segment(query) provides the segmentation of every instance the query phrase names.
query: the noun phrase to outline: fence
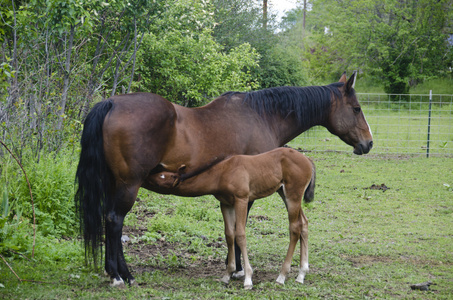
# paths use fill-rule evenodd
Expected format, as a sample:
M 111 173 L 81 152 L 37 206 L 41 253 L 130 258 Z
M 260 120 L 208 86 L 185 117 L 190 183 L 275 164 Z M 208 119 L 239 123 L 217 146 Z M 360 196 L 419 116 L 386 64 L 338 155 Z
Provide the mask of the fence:
M 377 154 L 410 155 L 441 156 L 453 156 L 453 95 L 417 95 L 413 94 L 407 95 L 370 94 L 358 93 L 358 98 L 373 134 L 374 145 L 372 153 Z M 351 147 L 345 144 L 337 137 L 329 133 L 325 128 L 318 126 L 299 136 L 292 144 L 302 145 L 303 150 L 312 151 L 330 151 L 351 152 Z

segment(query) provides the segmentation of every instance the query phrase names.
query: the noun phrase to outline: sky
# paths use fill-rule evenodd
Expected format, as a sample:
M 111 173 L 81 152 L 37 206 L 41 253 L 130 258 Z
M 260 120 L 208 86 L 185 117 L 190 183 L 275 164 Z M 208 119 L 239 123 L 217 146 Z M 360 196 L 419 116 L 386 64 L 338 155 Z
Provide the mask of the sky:
M 279 22 L 283 16 L 284 16 L 285 12 L 297 7 L 297 4 L 298 0 L 268 0 L 268 5 L 272 5 L 273 10 L 277 12 L 277 17 Z

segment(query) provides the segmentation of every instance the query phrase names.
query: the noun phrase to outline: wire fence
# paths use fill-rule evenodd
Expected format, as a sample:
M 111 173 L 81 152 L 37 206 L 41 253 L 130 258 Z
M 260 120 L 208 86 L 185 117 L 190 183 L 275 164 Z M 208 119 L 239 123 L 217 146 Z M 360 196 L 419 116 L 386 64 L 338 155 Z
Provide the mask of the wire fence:
M 405 95 L 372 94 L 358 93 L 358 98 L 363 111 L 372 131 L 374 145 L 372 153 L 377 154 L 406 155 L 445 156 L 453 156 L 453 95 L 430 94 L 418 95 L 413 94 Z M 347 145 L 337 137 L 329 133 L 325 128 L 317 126 L 299 136 L 289 145 L 297 145 L 307 151 L 328 151 L 351 152 L 351 147 Z

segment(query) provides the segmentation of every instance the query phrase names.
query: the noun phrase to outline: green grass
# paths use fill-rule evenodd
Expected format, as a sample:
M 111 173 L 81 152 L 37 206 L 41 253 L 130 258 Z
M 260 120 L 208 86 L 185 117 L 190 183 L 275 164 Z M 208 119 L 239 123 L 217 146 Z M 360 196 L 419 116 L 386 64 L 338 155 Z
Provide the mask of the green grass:
M 309 221 L 309 246 L 310 270 L 303 285 L 295 283 L 298 251 L 293 259 L 293 270 L 284 287 L 274 283 L 284 258 L 288 244 L 288 232 L 287 216 L 281 199 L 276 195 L 257 201 L 252 210 L 247 227 L 248 245 L 251 263 L 254 269 L 254 290 L 243 291 L 241 281 L 234 281 L 227 287 L 217 281 L 223 273 L 226 250 L 223 240 L 223 224 L 218 203 L 212 196 L 186 198 L 153 194 L 143 190 L 125 224 L 132 241 L 125 246 L 127 259 L 139 283 L 139 287 L 120 290 L 109 287 L 107 277 L 84 266 L 80 242 L 75 240 L 38 240 L 39 250 L 32 261 L 17 256 L 6 258 L 21 278 L 36 281 L 20 283 L 4 263 L 0 260 L 0 298 L 8 299 L 198 299 L 254 299 L 258 298 L 277 299 L 373 298 L 378 299 L 453 299 L 453 177 L 451 157 L 410 157 L 398 158 L 377 155 L 355 156 L 349 153 L 326 153 L 308 152 L 317 165 L 317 184 L 315 201 L 304 208 Z M 429 292 L 412 291 L 408 285 L 429 280 L 436 283 Z M 389 187 L 387 191 L 368 189 L 374 184 Z

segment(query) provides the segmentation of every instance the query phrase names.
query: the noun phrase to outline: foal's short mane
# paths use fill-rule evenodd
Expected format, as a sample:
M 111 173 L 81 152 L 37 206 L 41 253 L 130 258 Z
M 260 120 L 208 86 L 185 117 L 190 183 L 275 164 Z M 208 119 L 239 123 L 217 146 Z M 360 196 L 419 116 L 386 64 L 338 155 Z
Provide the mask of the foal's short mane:
M 288 86 L 269 88 L 261 90 L 243 93 L 239 92 L 228 92 L 221 95 L 230 98 L 235 95 L 244 95 L 243 102 L 247 104 L 262 116 L 278 113 L 284 118 L 288 117 L 290 114 L 294 114 L 299 125 L 306 126 L 312 125 L 314 121 L 321 120 L 324 115 L 330 108 L 332 97 L 337 98 L 341 98 L 341 93 L 339 89 L 344 83 L 339 82 L 324 86 L 294 87 Z

